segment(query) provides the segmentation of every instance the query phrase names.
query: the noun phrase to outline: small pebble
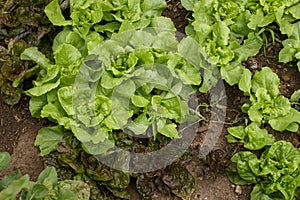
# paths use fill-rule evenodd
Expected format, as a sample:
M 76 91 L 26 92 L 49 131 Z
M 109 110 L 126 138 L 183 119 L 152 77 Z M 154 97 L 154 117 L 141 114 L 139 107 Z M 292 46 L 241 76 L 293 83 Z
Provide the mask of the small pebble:
M 282 78 L 284 81 L 290 81 L 290 77 L 286 75 L 283 75 Z
M 239 195 L 243 194 L 242 193 L 242 189 L 238 184 L 235 188 L 235 193 L 237 193 Z

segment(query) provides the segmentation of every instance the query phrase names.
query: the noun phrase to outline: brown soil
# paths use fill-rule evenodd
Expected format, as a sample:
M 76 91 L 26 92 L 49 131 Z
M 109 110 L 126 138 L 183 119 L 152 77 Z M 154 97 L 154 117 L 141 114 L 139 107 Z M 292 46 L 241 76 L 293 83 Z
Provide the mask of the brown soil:
M 167 9 L 164 10 L 163 15 L 164 16 L 171 18 L 174 23 L 177 30 L 178 31 L 182 33 L 185 33 L 185 28 L 188 24 L 188 21 L 186 20 L 187 16 L 189 16 L 190 13 L 184 9 L 180 2 L 180 0 L 166 0 L 166 1 L 168 5 Z
M 28 109 L 28 104 L 29 98 L 24 96 L 17 106 L 9 106 L 0 101 L 0 151 L 7 151 L 12 154 L 12 162 L 9 168 L 0 174 L 0 178 L 12 171 L 17 169 L 21 170 L 23 174 L 29 174 L 32 180 L 36 180 L 38 175 L 44 168 L 43 159 L 38 155 L 39 151 L 34 145 L 34 140 L 39 129 L 47 123 L 45 120 L 40 120 L 32 118 Z M 196 138 L 192 146 L 195 156 L 190 163 L 188 168 L 196 179 L 196 187 L 194 192 L 191 196 L 191 200 L 248 200 L 252 188 L 251 186 L 241 187 L 233 185 L 227 178 L 225 173 L 220 170 L 213 171 L 197 156 L 204 136 L 207 132 L 208 126 L 206 122 L 201 122 Z M 278 45 L 274 45 L 266 49 L 266 56 L 263 52 L 258 56 L 248 60 L 245 65 L 254 71 L 259 69 L 264 66 L 269 66 L 277 73 L 281 80 L 281 91 L 283 95 L 290 97 L 294 90 L 300 89 L 300 84 L 299 73 L 295 67 L 290 67 L 277 62 L 273 56 L 278 54 Z M 231 87 L 225 84 L 226 88 L 227 104 L 226 123 L 230 123 L 234 125 L 242 124 L 247 116 L 241 112 L 240 108 L 245 98 L 242 92 L 236 87 Z M 189 13 L 182 8 L 179 0 L 167 0 L 168 8 L 164 11 L 164 15 L 171 18 L 175 23 L 177 30 L 183 33 L 187 22 L 184 20 Z M 299 130 L 296 134 L 287 132 L 279 133 L 274 133 L 277 139 L 284 139 L 292 142 L 299 148 Z M 214 150 L 223 149 L 228 145 L 224 136 L 227 134 L 226 128 L 230 124 L 226 124 L 218 141 Z M 173 197 L 165 197 L 160 194 L 156 194 L 152 199 L 178 199 Z M 141 199 L 133 190 L 134 195 L 131 199 Z M 208 96 L 202 96 L 203 100 Z
M 0 128 L 0 151 L 6 151 L 10 153 L 12 157 L 12 161 L 10 167 L 6 170 L 0 173 L 0 178 L 10 173 L 15 170 L 21 170 L 22 174 L 29 174 L 32 180 L 36 180 L 39 174 L 44 168 L 43 160 L 39 155 L 39 151 L 34 145 L 34 141 L 38 131 L 45 123 L 45 121 L 32 118 L 29 111 L 28 106 L 29 98 L 24 96 L 18 104 L 14 106 L 9 106 L 0 101 L 0 121 L 1 125 Z

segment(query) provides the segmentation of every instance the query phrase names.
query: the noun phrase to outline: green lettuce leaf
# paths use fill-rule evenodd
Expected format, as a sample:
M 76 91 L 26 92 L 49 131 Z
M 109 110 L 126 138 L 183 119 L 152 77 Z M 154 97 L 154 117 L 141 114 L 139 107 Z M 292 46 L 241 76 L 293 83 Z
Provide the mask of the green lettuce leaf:
M 35 62 L 39 65 L 44 68 L 47 68 L 50 64 L 49 58 L 48 60 L 45 56 L 45 55 L 40 52 L 37 47 L 32 47 L 25 49 L 21 55 L 22 56 L 20 56 L 22 60 L 31 60 Z
M 271 96 L 272 97 L 276 97 L 279 93 L 279 87 L 280 81 L 278 77 L 270 68 L 266 67 L 265 67 L 260 71 L 255 73 L 255 75 L 254 75 L 251 83 L 252 91 L 256 93 L 259 88 L 265 88 L 267 91 Z
M 1 171 L 8 167 L 11 161 L 11 158 L 8 152 L 0 152 L 0 171 Z
M 269 146 L 273 144 L 275 140 L 274 136 L 268 133 L 266 129 L 261 129 L 257 123 L 253 122 L 251 124 L 246 127 L 241 126 L 235 127 L 231 127 L 227 129 L 230 134 L 226 136 L 228 140 L 228 142 L 238 142 L 243 143 L 245 148 L 251 150 L 257 150 L 261 149 L 266 146 Z
M 248 27 L 251 29 L 255 30 L 259 27 L 264 27 L 268 25 L 274 21 L 275 20 L 275 16 L 273 15 L 264 15 L 264 13 L 262 9 L 258 9 L 255 14 L 250 17 L 250 22 L 248 23 Z
M 250 195 L 251 199 L 294 199 L 296 189 L 300 186 L 299 181 L 300 151 L 295 148 L 292 144 L 286 141 L 278 141 L 273 143 L 269 148 L 265 150 L 259 158 L 256 157 L 256 155 L 250 152 L 239 152 L 232 157 L 231 161 L 237 164 L 236 170 L 238 174 L 239 178 L 231 179 L 229 180 L 233 181 L 239 181 L 241 179 L 249 184 L 254 183 L 255 185 Z
M 55 126 L 53 127 L 45 127 L 39 130 L 37 137 L 35 141 L 34 145 L 39 147 L 41 152 L 40 153 L 41 156 L 44 156 L 48 154 L 53 151 L 55 151 L 58 143 L 61 140 L 64 133 L 64 129 L 60 126 Z
M 64 26 L 71 25 L 71 21 L 65 19 L 60 8 L 60 6 L 58 2 L 58 0 L 53 0 L 52 2 L 48 4 L 45 8 L 45 12 L 48 18 L 52 23 L 53 25 L 60 26 Z
M 300 112 L 293 108 L 292 107 L 289 111 L 289 113 L 282 117 L 273 119 L 270 120 L 269 123 L 274 130 L 282 131 L 285 130 L 289 130 L 293 132 L 297 132 L 298 130 L 298 125 L 294 123 L 296 123 L 300 124 Z M 290 126 L 291 124 L 294 124 L 297 125 L 292 128 Z
M 30 89 L 26 91 L 26 95 L 27 94 L 31 96 L 41 96 L 47 93 L 56 88 L 60 85 L 60 80 L 58 80 L 54 83 L 46 83 L 43 85 L 37 86 Z
M 18 179 L 11 182 L 6 188 L 1 191 L 0 192 L 0 199 L 12 199 L 10 200 L 16 199 L 17 195 L 24 189 L 29 189 L 30 185 L 31 185 L 29 180 L 29 176 L 27 175 L 24 176 Z

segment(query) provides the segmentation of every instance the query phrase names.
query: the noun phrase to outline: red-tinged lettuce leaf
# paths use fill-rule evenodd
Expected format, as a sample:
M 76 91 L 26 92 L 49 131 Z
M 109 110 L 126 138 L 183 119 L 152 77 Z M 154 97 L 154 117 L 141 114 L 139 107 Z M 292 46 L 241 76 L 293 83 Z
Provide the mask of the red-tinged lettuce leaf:
M 162 177 L 162 181 L 168 186 L 173 194 L 184 199 L 188 199 L 192 192 L 194 191 L 195 187 L 195 178 L 191 175 L 189 171 L 177 165 L 171 165 L 173 166 L 169 166 Z
M 148 177 L 145 175 L 141 174 L 141 175 L 137 177 L 136 183 L 136 187 L 139 194 L 144 198 L 151 198 L 154 192 L 156 187 L 153 181 L 152 177 Z
M 95 157 L 91 156 L 84 156 L 84 154 L 83 153 L 82 160 L 83 164 L 85 167 L 86 172 L 89 177 L 93 180 L 98 181 L 103 181 L 107 182 L 113 180 L 114 176 L 112 169 L 100 163 Z
M 91 193 L 91 189 L 89 185 L 83 181 L 77 180 L 62 180 L 64 181 L 59 181 L 57 187 L 59 191 L 59 193 L 63 193 L 59 195 L 63 199 L 72 199 L 85 200 L 89 200 L 90 198 Z

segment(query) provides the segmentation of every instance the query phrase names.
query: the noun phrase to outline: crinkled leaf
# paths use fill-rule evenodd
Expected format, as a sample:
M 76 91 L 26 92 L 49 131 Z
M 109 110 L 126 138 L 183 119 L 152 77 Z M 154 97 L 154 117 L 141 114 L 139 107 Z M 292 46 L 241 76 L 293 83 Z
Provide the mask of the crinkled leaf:
M 295 122 L 299 124 L 300 124 L 300 112 L 293 108 L 291 108 L 290 111 L 286 115 L 279 118 L 269 120 L 269 123 L 274 130 L 281 131 L 286 130 L 289 126 L 291 124 Z M 297 130 L 296 128 L 295 133 Z
M 258 150 L 268 145 L 272 145 L 274 142 L 274 136 L 270 134 L 268 134 L 267 130 L 263 129 L 260 129 L 259 124 L 253 122 L 245 128 L 241 126 L 228 128 L 228 131 L 233 138 L 229 137 L 230 138 L 226 137 L 230 140 L 227 142 L 239 142 L 244 144 L 244 147 L 250 150 Z
M 270 119 L 279 117 L 284 116 L 290 112 L 291 106 L 290 102 L 289 101 L 286 97 L 282 96 L 279 96 L 273 100 L 272 111 L 270 113 L 271 116 L 269 117 L 272 118 Z
M 146 115 L 146 113 L 141 113 L 143 114 L 140 114 L 137 118 L 132 121 L 129 121 L 127 125 L 126 124 L 126 128 L 133 132 L 135 134 L 145 134 L 151 123 L 147 118 Z
M 47 93 L 56 88 L 60 85 L 60 80 L 58 80 L 54 83 L 48 83 L 38 86 L 32 88 L 26 91 L 26 95 L 27 94 L 31 96 L 42 96 L 42 95 Z
M 203 93 L 207 93 L 210 89 L 216 85 L 218 81 L 218 79 L 213 71 L 204 69 L 203 79 L 202 80 L 202 84 L 200 88 L 199 87 L 199 91 Z
M 60 119 L 66 116 L 66 114 L 64 110 L 59 102 L 55 101 L 54 103 L 49 103 L 43 107 L 43 109 L 41 111 L 41 117 L 44 118 L 48 118 L 50 120 L 58 122 Z
M 296 54 L 297 50 L 290 46 L 285 45 L 287 41 L 283 41 L 284 48 L 280 50 L 282 51 L 279 52 L 279 58 L 278 58 L 280 62 L 282 62 L 286 63 L 292 61 L 295 54 Z
M 294 147 L 292 143 L 282 140 L 275 142 L 269 149 L 262 154 L 261 159 L 271 159 L 277 162 L 280 162 L 282 167 L 286 168 L 285 174 L 286 173 L 290 173 L 290 174 L 294 172 L 299 168 L 300 160 L 300 152 Z
M 175 32 L 169 30 L 175 30 L 174 31 L 176 30 L 174 25 L 171 19 L 166 17 L 160 16 L 156 16 L 158 17 L 154 17 L 151 21 L 151 22 L 150 26 L 152 27 L 156 27 L 158 28 L 165 27 L 163 28 L 169 31 L 165 31 L 167 32 L 173 33 Z M 165 36 L 164 38 L 166 38 Z M 171 37 L 170 39 L 172 39 Z
M 74 115 L 73 102 L 72 103 L 73 93 L 73 87 L 71 86 L 67 86 L 69 87 L 63 87 L 59 89 L 57 93 L 58 97 L 58 99 L 61 105 L 65 111 L 68 115 Z
M 81 59 L 81 54 L 77 48 L 70 44 L 64 44 L 60 46 L 59 46 L 57 50 L 54 54 L 54 58 L 55 58 L 57 64 L 60 65 L 68 66 L 72 64 L 78 60 L 80 57 Z
M 100 45 L 103 42 L 104 38 L 96 32 L 94 32 L 90 33 L 89 36 L 88 34 L 86 38 L 86 42 L 87 48 L 89 53 L 91 53 L 95 47 Z
M 180 120 L 184 113 L 188 113 L 188 110 L 182 110 L 185 109 L 189 109 L 184 107 L 179 103 L 181 103 L 178 97 L 173 97 L 171 98 L 170 98 L 162 100 L 162 104 L 166 109 L 166 117 L 170 119 L 174 119 L 178 121 L 180 121 Z
M 255 103 L 249 108 L 248 113 L 249 117 L 251 121 L 260 123 L 261 121 L 262 123 L 263 118 L 263 114 L 260 110 L 261 108 L 259 103 Z
M 163 0 L 144 0 L 142 4 L 141 3 L 141 7 L 143 11 L 143 16 L 160 16 L 162 11 L 166 8 L 166 2 Z
M 200 66 L 202 62 L 201 58 L 199 55 L 201 51 L 201 49 L 199 45 L 194 39 L 190 37 L 185 37 L 187 38 L 182 39 L 178 45 L 178 53 L 190 64 L 197 69 L 200 69 Z M 202 68 L 203 68 L 207 67 L 203 65 Z
M 236 61 L 237 61 L 241 62 L 246 60 L 250 57 L 254 56 L 258 53 L 262 46 L 263 42 L 263 41 L 260 36 L 252 32 L 248 34 L 248 39 L 244 40 L 244 42 L 240 47 L 233 50 L 234 52 L 237 56 Z
M 117 86 L 122 82 L 122 78 L 114 78 L 111 73 L 107 72 L 104 72 L 101 79 L 101 86 L 105 88 L 106 89 L 111 89 Z
M 258 169 L 258 165 L 259 161 L 255 155 L 253 153 L 249 152 L 237 152 L 231 159 L 231 161 L 237 164 L 237 171 L 241 178 L 248 182 L 249 183 L 257 183 L 257 179 L 256 174 Z M 257 166 L 257 169 L 254 168 L 252 168 L 256 166 Z
M 20 56 L 22 60 L 31 60 L 35 62 L 39 65 L 44 68 L 46 68 L 50 65 L 50 61 L 46 58 L 44 54 L 39 51 L 37 47 L 32 47 L 25 49 L 21 56 Z
M 179 166 L 175 165 L 176 166 L 171 166 L 167 169 L 166 174 L 163 175 L 162 179 L 164 183 L 168 186 L 173 194 L 184 199 L 189 197 L 194 190 L 195 188 L 195 179 L 189 171 Z
M 274 15 L 264 15 L 263 11 L 262 9 L 258 9 L 255 14 L 250 17 L 250 23 L 249 21 L 248 26 L 249 28 L 254 30 L 258 28 L 256 27 L 264 27 L 268 25 L 274 21 L 275 17 Z
M 247 137 L 244 141 L 244 147 L 250 150 L 257 150 L 261 149 L 266 146 L 272 145 L 274 143 L 275 139 L 273 135 L 269 134 L 268 133 L 266 129 L 260 129 L 257 123 L 252 123 L 245 128 L 245 132 L 247 133 Z
M 99 122 L 102 122 L 105 118 L 106 117 L 110 114 L 111 110 L 111 101 L 108 97 L 100 95 L 97 95 L 95 99 L 95 109 L 97 117 Z
M 300 19 L 300 15 L 299 11 L 300 7 L 300 3 L 298 1 L 298 3 L 286 9 L 285 12 L 288 12 L 292 14 L 294 18 L 299 19 Z
M 213 27 L 213 38 L 217 43 L 217 44 L 221 46 L 225 46 L 228 45 L 229 40 L 229 36 L 230 30 L 225 22 L 221 21 L 218 21 Z
M 256 72 L 255 75 L 254 74 L 251 84 L 252 82 L 252 91 L 255 92 L 260 88 L 265 88 L 269 94 L 273 97 L 277 96 L 279 93 L 279 87 L 280 81 L 278 77 L 270 68 L 266 67 L 265 67 L 260 71 Z
M 231 182 L 237 185 L 248 185 L 249 183 L 240 177 L 238 173 L 236 171 L 232 171 L 228 170 L 230 171 L 226 171 L 226 173 L 228 177 Z
M 115 146 L 114 142 L 107 139 L 105 141 L 95 144 L 91 142 L 86 142 L 82 143 L 82 146 L 83 148 L 87 153 L 95 155 L 102 154 L 106 152 L 110 149 L 114 147 Z
M 130 177 L 129 174 L 121 171 L 113 171 L 113 179 L 108 182 L 107 185 L 112 188 L 115 188 L 124 189 L 128 187 L 130 181 Z
M 38 183 L 35 183 L 32 188 L 29 189 L 31 190 L 22 193 L 22 195 L 21 199 L 44 199 L 48 193 L 48 188 L 42 184 Z
M 231 25 L 231 31 L 232 29 L 235 33 L 244 35 L 245 36 L 246 36 L 252 31 L 247 25 L 251 16 L 251 14 L 249 10 L 246 10 L 240 14 L 234 19 L 235 23 Z
M 59 191 L 72 192 L 72 194 L 68 194 L 68 198 L 66 195 L 67 195 L 66 193 L 60 198 L 63 199 L 68 199 L 85 200 L 89 200 L 91 191 L 90 186 L 86 183 L 82 181 L 78 180 L 62 180 L 64 181 L 59 181 L 58 184 Z
M 251 194 L 251 199 L 294 199 L 295 191 L 299 184 L 298 178 L 299 174 L 300 154 L 299 150 L 294 147 L 292 143 L 285 141 L 278 141 L 273 143 L 271 147 L 264 151 L 259 160 L 252 152 L 240 152 L 234 155 L 231 159 L 234 163 L 237 163 L 237 170 L 238 174 L 242 179 L 248 183 L 256 183 L 256 184 Z M 239 180 L 237 179 L 230 179 L 233 180 Z
M 78 34 L 68 29 L 65 29 L 58 33 L 54 39 L 52 48 L 53 52 L 56 52 L 62 44 L 69 44 L 75 47 L 83 54 L 84 54 L 86 50 L 85 43 L 86 41 Z
M 265 193 L 260 185 L 255 185 L 250 195 L 251 199 L 255 200 L 254 199 L 268 200 L 272 200 L 273 198 L 270 197 Z
M 116 197 L 118 197 L 124 199 L 130 199 L 130 197 L 131 197 L 129 192 L 126 190 L 117 188 L 113 188 L 108 186 L 105 187 Z

